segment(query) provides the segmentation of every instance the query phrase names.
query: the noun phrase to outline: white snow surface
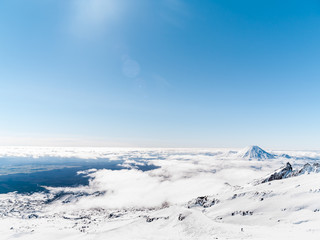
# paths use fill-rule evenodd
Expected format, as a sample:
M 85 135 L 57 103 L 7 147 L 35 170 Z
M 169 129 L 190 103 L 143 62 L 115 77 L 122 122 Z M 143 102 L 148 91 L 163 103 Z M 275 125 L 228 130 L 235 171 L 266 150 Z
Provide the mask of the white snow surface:
M 320 233 L 320 173 L 306 172 L 298 176 L 260 184 L 256 184 L 257 180 L 264 178 L 290 162 L 293 168 L 301 168 L 304 164 L 320 162 L 320 152 L 312 151 L 262 151 L 250 148 L 250 158 L 243 154 L 249 149 L 157 149 L 74 148 L 1 147 L 0 152 L 1 157 L 15 156 L 36 158 L 43 157 L 74 157 L 86 159 L 105 158 L 112 160 L 125 160 L 124 166 L 143 163 L 156 165 L 160 168 L 144 172 L 133 168 L 125 170 L 92 170 L 81 172 L 91 177 L 89 186 L 73 188 L 48 188 L 51 193 L 35 193 L 30 195 L 13 193 L 0 194 L 0 239 L 121 239 L 301 239 L 319 239 Z M 202 201 L 214 201 L 209 204 L 202 205 Z

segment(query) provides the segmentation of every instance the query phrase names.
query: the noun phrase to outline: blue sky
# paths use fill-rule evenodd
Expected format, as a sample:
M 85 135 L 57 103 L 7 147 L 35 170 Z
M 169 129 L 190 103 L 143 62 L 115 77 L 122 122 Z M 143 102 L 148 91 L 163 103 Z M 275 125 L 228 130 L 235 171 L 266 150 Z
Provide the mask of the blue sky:
M 0 2 L 0 145 L 97 146 L 180 147 L 240 147 L 256 144 L 269 148 L 288 149 L 320 149 L 320 78 L 320 27 L 320 3 L 316 1 L 289 1 L 187 0 L 120 0 L 5 0 Z

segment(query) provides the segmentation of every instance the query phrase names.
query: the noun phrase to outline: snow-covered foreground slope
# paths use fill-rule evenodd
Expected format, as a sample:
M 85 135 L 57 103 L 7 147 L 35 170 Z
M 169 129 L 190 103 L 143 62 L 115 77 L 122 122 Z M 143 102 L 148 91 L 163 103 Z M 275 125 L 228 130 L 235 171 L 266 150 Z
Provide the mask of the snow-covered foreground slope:
M 273 239 L 318 239 L 320 235 L 320 175 L 315 164 L 320 158 L 319 152 L 267 152 L 257 148 L 249 148 L 245 150 L 219 149 L 42 149 L 21 149 L 13 148 L 8 150 L 0 149 L 1 156 L 12 156 L 16 154 L 32 156 L 63 156 L 91 158 L 107 158 L 111 160 L 125 160 L 124 164 L 128 170 L 93 170 L 80 173 L 91 177 L 90 185 L 74 188 L 48 188 L 50 193 L 36 193 L 29 195 L 10 193 L 0 195 L 0 229 L 1 239 Z M 160 168 L 144 172 L 131 168 L 138 164 L 154 164 Z M 270 178 L 275 173 L 282 177 Z M 291 169 L 287 167 L 289 161 Z M 289 174 L 288 169 L 294 174 Z M 245 153 L 249 150 L 249 155 Z

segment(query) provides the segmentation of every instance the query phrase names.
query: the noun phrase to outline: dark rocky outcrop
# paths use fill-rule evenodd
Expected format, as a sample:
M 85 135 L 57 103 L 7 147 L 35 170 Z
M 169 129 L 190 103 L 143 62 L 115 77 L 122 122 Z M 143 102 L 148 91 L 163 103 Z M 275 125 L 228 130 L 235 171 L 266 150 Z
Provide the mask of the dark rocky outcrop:
M 262 183 L 268 182 L 276 180 L 284 179 L 285 178 L 292 176 L 293 169 L 292 168 L 291 164 L 288 162 L 287 162 L 285 167 L 281 169 L 280 169 L 262 181 Z
M 204 208 L 207 208 L 212 206 L 219 202 L 219 200 L 211 197 L 211 198 L 207 196 L 200 196 L 202 197 L 198 197 L 188 202 L 187 207 L 190 208 L 200 206 Z
M 309 164 L 311 163 L 306 163 L 302 168 L 293 170 L 292 165 L 288 162 L 287 162 L 285 167 L 281 168 L 266 178 L 259 182 L 261 183 L 270 182 L 275 180 L 279 180 L 288 178 L 298 176 L 305 174 L 315 173 L 319 173 L 320 171 L 320 165 L 319 163 L 315 163 Z

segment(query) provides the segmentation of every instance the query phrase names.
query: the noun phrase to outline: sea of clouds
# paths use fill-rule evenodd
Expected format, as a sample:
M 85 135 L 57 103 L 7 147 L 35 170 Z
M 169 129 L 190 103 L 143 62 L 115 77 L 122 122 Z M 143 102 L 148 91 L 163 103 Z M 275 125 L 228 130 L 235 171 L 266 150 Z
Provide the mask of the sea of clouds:
M 93 169 L 78 173 L 91 178 L 88 186 L 57 188 L 47 187 L 52 193 L 63 192 L 86 193 L 90 194 L 79 199 L 75 204 L 59 206 L 75 209 L 94 208 L 118 209 L 129 208 L 149 208 L 160 207 L 165 204 L 173 205 L 185 203 L 198 196 L 213 195 L 238 185 L 242 186 L 262 177 L 271 172 L 277 167 L 281 167 L 287 159 L 273 161 L 251 161 L 239 158 L 237 154 L 239 150 L 221 149 L 149 149 L 97 148 L 39 148 L 8 147 L 0 149 L 0 157 L 12 156 L 38 158 L 43 157 L 59 157 L 68 158 L 95 159 L 123 160 L 122 166 L 129 169 L 117 170 L 99 170 Z M 138 170 L 136 165 L 153 165 L 159 168 L 147 171 Z M 99 195 L 89 195 L 95 192 L 104 193 Z M 308 155 L 313 156 L 318 153 L 313 152 Z
M 123 160 L 122 166 L 129 169 L 117 170 L 99 170 L 93 169 L 78 173 L 90 178 L 88 186 L 57 188 L 47 187 L 53 193 L 61 192 L 88 193 L 88 196 L 81 198 L 70 206 L 62 205 L 69 208 L 104 208 L 111 209 L 160 207 L 165 204 L 173 205 L 185 203 L 198 196 L 213 195 L 236 186 L 242 186 L 262 177 L 286 163 L 287 159 L 281 159 L 262 161 L 242 159 L 237 156 L 239 149 L 144 149 L 122 148 L 58 148 L 2 147 L 0 151 L 0 157 L 24 157 L 37 158 L 54 157 L 69 158 L 94 159 Z M 159 168 L 147 171 L 138 170 L 136 165 L 153 165 Z M 294 152 L 299 156 L 319 157 L 319 153 L 315 152 L 306 153 Z M 103 193 L 98 195 L 90 195 L 96 192 Z

